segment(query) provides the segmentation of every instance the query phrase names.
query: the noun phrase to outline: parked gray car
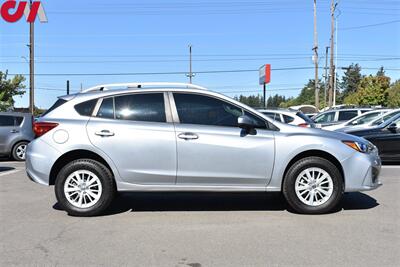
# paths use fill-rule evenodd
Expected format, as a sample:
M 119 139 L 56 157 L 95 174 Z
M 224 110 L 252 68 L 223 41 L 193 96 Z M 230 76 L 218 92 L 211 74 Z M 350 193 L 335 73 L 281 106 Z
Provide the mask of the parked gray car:
M 60 97 L 53 108 L 35 123 L 35 130 L 38 137 L 28 145 L 26 166 L 28 175 L 33 181 L 45 185 L 55 185 L 55 193 L 60 206 L 72 215 L 89 216 L 101 213 L 109 206 L 117 191 L 205 191 L 282 192 L 290 206 L 298 213 L 327 213 L 337 206 L 344 192 L 371 190 L 381 185 L 378 179 L 381 163 L 376 147 L 364 139 L 346 134 L 293 126 L 274 121 L 261 113 L 228 97 L 195 85 L 150 83 L 146 84 L 127 84 L 103 85 L 88 89 L 82 93 Z
M 10 156 L 18 161 L 25 161 L 25 153 L 27 145 L 34 137 L 32 129 L 32 115 L 27 113 L 5 112 L 0 112 L 0 155 L 6 156 Z

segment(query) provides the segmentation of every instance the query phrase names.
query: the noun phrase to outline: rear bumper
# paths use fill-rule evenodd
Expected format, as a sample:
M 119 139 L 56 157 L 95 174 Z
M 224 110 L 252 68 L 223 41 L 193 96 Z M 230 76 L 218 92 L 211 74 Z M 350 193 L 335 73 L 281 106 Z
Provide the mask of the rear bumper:
M 49 185 L 50 175 L 51 169 L 57 159 L 61 156 L 60 152 L 40 139 L 36 139 L 29 144 L 27 148 L 26 155 L 26 171 L 29 178 L 33 181 L 40 184 L 45 185 Z
M 343 165 L 345 176 L 345 192 L 364 191 L 372 190 L 377 188 L 381 186 L 382 184 L 379 179 L 379 175 L 381 170 L 381 160 L 376 150 L 373 154 L 365 154 L 357 152 L 349 158 L 342 162 L 342 167 Z

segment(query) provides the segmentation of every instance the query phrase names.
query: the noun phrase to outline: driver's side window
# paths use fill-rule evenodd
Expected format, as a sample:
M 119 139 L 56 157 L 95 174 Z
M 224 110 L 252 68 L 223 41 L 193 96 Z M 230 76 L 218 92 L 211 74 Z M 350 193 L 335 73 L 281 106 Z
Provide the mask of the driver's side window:
M 209 125 L 218 126 L 237 127 L 238 117 L 242 115 L 242 109 L 228 103 L 215 98 L 196 94 L 174 93 L 174 98 L 180 122 L 182 123 L 191 124 Z
M 234 127 L 238 127 L 238 118 L 243 115 L 243 111 L 241 108 L 219 99 L 203 95 L 183 93 L 174 93 L 173 95 L 179 118 L 180 123 L 217 126 Z M 247 112 L 245 114 L 251 118 L 258 127 L 256 128 L 266 128 L 266 123 L 259 118 Z

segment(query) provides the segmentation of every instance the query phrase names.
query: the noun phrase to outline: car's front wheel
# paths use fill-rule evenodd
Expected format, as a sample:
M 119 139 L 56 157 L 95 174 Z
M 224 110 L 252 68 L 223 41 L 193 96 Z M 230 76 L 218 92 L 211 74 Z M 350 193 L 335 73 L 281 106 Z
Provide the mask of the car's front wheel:
M 296 162 L 288 170 L 283 183 L 283 193 L 288 203 L 296 212 L 310 214 L 318 214 L 330 212 L 336 207 L 342 198 L 343 190 L 343 179 L 341 173 L 335 165 L 326 159 L 318 157 L 307 157 Z
M 57 176 L 55 184 L 55 192 L 58 202 L 70 215 L 79 216 L 94 216 L 100 214 L 106 210 L 111 203 L 114 197 L 116 189 L 112 174 L 109 169 L 99 162 L 91 159 L 80 159 L 72 162 L 63 167 Z

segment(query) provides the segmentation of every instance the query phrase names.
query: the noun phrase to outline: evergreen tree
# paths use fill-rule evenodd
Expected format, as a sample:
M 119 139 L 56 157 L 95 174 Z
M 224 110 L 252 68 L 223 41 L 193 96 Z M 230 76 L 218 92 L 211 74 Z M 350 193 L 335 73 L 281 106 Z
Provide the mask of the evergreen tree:
M 361 67 L 357 64 L 351 64 L 346 70 L 343 77 L 342 76 L 342 81 L 340 84 L 341 94 L 343 98 L 347 97 L 347 96 L 356 92 L 361 80 L 363 77 L 361 74 Z

